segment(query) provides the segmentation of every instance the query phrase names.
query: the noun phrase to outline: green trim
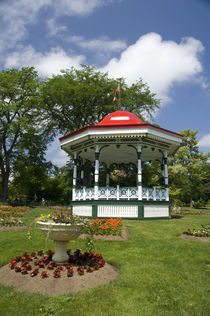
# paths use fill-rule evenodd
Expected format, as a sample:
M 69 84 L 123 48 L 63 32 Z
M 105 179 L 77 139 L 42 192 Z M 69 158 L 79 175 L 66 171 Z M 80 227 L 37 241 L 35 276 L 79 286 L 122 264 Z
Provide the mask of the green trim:
M 97 205 L 92 205 L 92 218 L 95 218 L 93 219 L 97 218 Z
M 164 205 L 170 205 L 170 202 L 168 201 L 150 201 L 142 200 L 144 201 L 137 200 L 131 201 L 133 200 L 87 200 L 85 201 L 73 201 L 72 200 L 71 205 L 125 205 Z
M 141 220 L 144 218 L 144 206 L 142 205 L 138 205 L 138 219 Z

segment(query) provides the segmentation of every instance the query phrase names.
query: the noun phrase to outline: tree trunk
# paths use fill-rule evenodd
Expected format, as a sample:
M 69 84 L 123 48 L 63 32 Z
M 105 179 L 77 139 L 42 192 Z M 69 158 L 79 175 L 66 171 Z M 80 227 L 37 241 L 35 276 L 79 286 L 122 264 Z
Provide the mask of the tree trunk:
M 4 202 L 7 201 L 8 197 L 8 190 L 9 178 L 9 174 L 6 174 L 2 176 L 2 187 L 0 196 L 0 200 Z

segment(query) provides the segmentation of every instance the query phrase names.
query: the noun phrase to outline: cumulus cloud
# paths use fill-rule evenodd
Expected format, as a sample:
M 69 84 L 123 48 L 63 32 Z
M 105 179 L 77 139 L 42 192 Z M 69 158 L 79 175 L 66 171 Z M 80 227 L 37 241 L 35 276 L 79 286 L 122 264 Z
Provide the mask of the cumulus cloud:
M 199 144 L 198 142 L 199 147 L 205 147 L 209 148 L 210 151 L 210 134 L 207 134 L 205 135 L 200 139 Z
M 110 76 L 117 78 L 118 77 L 122 77 L 126 78 L 127 83 L 131 84 L 141 77 L 145 83 L 147 82 L 152 91 L 156 93 L 164 101 L 170 101 L 168 96 L 169 90 L 175 82 L 183 82 L 198 79 L 199 74 L 203 71 L 199 57 L 204 48 L 200 41 L 191 37 L 185 38 L 179 43 L 172 41 L 164 41 L 158 33 L 149 33 L 139 38 L 135 44 L 131 45 L 125 50 L 122 52 L 120 57 L 111 59 L 106 66 L 103 67 L 99 70 L 108 71 Z
M 51 161 L 54 164 L 60 167 L 64 166 L 69 159 L 69 157 L 65 151 L 60 148 L 60 144 L 58 139 L 55 139 L 50 145 L 46 153 L 46 159 Z
M 54 36 L 61 32 L 65 31 L 66 29 L 67 31 L 67 27 L 64 25 L 58 25 L 55 19 L 53 18 L 49 19 L 46 22 L 47 29 L 49 37 L 50 36 Z
M 52 20 L 48 22 L 48 28 L 51 29 L 51 35 L 57 34 L 53 32 L 51 28 L 53 21 L 55 25 L 55 17 L 58 18 L 59 16 L 68 15 L 70 16 L 75 15 L 83 16 L 91 13 L 95 9 L 101 6 L 101 5 L 109 3 L 111 1 L 99 0 L 59 0 L 59 4 L 57 0 L 37 0 L 33 1 L 23 0 L 9 0 L 7 1 L 0 2 L 0 26 L 1 30 L 0 37 L 0 51 L 4 51 L 15 46 L 18 43 L 26 38 L 28 34 L 27 25 L 31 25 L 37 21 L 38 14 L 42 10 L 47 9 L 51 9 Z M 60 29 L 60 27 L 56 30 Z
M 31 45 L 27 47 L 20 47 L 18 51 L 13 53 L 7 57 L 5 66 L 9 68 L 13 67 L 34 66 L 41 76 L 45 77 L 46 76 L 48 77 L 54 74 L 58 74 L 61 69 L 68 69 L 72 67 L 79 68 L 81 64 L 85 62 L 85 57 L 82 55 L 72 56 L 68 56 L 66 52 L 60 47 L 53 48 L 48 52 L 44 54 L 36 51 Z
M 54 0 L 54 7 L 57 14 L 58 15 L 62 14 L 71 15 L 84 15 L 88 14 L 98 7 L 105 3 L 105 1 L 103 0 L 59 0 L 59 5 L 55 5 L 57 1 L 58 0 Z
M 80 36 L 70 36 L 66 39 L 69 43 L 70 42 L 74 43 L 80 47 L 91 51 L 98 52 L 108 53 L 115 52 L 119 52 L 126 48 L 127 46 L 126 42 L 121 40 L 112 40 L 107 37 L 103 37 L 96 39 L 85 39 L 84 37 Z

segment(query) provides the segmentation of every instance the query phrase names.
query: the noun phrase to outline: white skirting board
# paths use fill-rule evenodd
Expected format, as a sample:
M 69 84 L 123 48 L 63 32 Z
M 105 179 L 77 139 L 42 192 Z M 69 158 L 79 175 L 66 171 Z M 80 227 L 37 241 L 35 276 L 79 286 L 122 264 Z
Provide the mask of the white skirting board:
M 91 218 L 92 214 L 92 205 L 74 205 L 73 208 L 73 214 L 81 216 L 88 216 L 88 217 L 90 216 Z
M 126 218 L 138 218 L 138 206 L 136 205 L 125 206 L 115 205 L 98 205 L 98 209 L 97 216 L 100 217 L 109 217 Z
M 145 205 L 144 208 L 144 218 L 148 218 L 163 217 L 169 217 L 169 206 L 159 205 L 161 206 L 153 205 Z

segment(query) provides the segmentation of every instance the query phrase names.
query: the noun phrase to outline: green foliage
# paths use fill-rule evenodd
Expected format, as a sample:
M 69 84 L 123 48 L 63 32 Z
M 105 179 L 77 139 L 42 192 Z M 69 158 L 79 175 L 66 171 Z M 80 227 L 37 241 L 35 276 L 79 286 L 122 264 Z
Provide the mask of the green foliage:
M 199 206 L 204 206 L 207 202 L 208 198 L 210 194 L 210 170 L 209 155 L 199 151 L 197 136 L 198 131 L 193 131 L 189 129 L 187 130 L 179 131 L 183 136 L 183 141 L 181 146 L 176 153 L 169 162 L 169 173 L 170 193 L 173 201 L 180 205 L 183 203 L 189 205 L 193 206 L 193 202 L 199 201 Z
M 43 141 L 49 141 L 49 133 L 48 124 L 46 118 L 46 113 L 42 105 L 42 102 L 39 91 L 40 83 L 37 73 L 33 68 L 26 67 L 20 70 L 14 69 L 0 72 L 0 170 L 2 181 L 0 196 L 0 199 L 5 200 L 8 196 L 8 188 L 9 178 L 13 170 L 13 164 L 22 158 L 22 154 L 25 156 L 27 150 L 32 151 L 37 143 L 37 149 L 40 145 L 39 138 Z M 30 159 L 32 156 L 31 152 Z
M 69 70 L 64 70 L 62 75 L 58 75 L 51 78 L 46 81 L 42 88 L 42 96 L 47 109 L 49 109 L 49 118 L 53 121 L 54 127 L 57 131 L 63 132 L 69 132 L 90 124 L 96 123 L 109 113 L 115 110 L 120 109 L 123 104 L 127 110 L 135 113 L 140 116 L 146 115 L 151 116 L 154 111 L 159 107 L 159 100 L 155 99 L 155 95 L 151 93 L 147 85 L 140 80 L 129 88 L 123 79 L 116 80 L 108 78 L 108 74 L 97 71 L 92 67 L 88 66 L 84 66 L 79 70 L 72 68 Z M 115 90 L 119 81 L 121 82 L 120 87 L 120 95 L 115 106 L 112 105 L 112 102 Z

